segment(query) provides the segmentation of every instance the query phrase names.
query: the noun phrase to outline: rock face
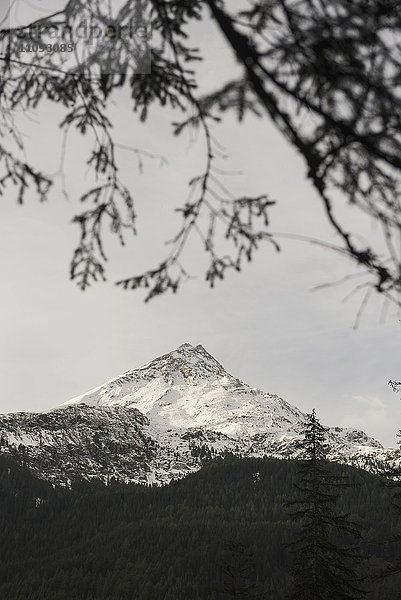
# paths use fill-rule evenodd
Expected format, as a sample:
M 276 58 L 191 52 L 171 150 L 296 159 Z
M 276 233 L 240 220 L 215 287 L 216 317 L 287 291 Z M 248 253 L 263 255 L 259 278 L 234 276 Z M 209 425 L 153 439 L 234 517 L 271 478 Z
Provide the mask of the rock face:
M 165 483 L 200 468 L 202 459 L 215 457 L 227 451 L 246 456 L 298 457 L 300 452 L 300 443 L 305 416 L 302 412 L 279 397 L 253 388 L 229 374 L 220 363 L 200 345 L 183 344 L 179 348 L 65 403 L 52 411 L 41 413 L 18 413 L 0 416 L 0 451 L 12 454 L 45 478 L 55 483 L 66 484 L 76 477 L 109 479 L 114 478 L 141 483 Z M 378 442 L 361 431 L 336 427 L 329 430 L 327 438 L 331 459 L 375 470 L 400 459 L 397 450 L 383 448 Z

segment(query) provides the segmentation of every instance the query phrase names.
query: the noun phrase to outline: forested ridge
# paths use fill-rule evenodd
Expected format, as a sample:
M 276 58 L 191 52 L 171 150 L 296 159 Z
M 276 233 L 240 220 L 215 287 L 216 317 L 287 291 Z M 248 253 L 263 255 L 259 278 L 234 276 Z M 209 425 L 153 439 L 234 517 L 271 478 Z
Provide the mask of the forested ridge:
M 0 459 L 0 597 L 9 600 L 143 600 L 214 600 L 228 598 L 224 591 L 224 568 L 232 559 L 226 543 L 239 542 L 244 549 L 244 557 L 251 565 L 247 576 L 263 599 L 285 600 L 291 583 L 290 545 L 299 530 L 290 519 L 285 505 L 294 494 L 298 466 L 295 461 L 268 459 L 240 459 L 231 457 L 206 463 L 200 471 L 164 487 L 150 487 L 112 482 L 107 486 L 98 481 L 75 481 L 71 490 L 53 487 L 3 455 Z M 339 503 L 340 509 L 351 514 L 353 519 L 363 526 L 362 550 L 367 556 L 362 568 L 369 599 L 394 600 L 399 597 L 400 581 L 397 577 L 376 580 L 377 575 L 400 556 L 400 543 L 388 541 L 397 533 L 398 522 L 391 510 L 391 491 L 378 477 L 357 469 L 333 464 L 331 468 L 336 475 L 346 474 L 354 486 L 342 488 Z

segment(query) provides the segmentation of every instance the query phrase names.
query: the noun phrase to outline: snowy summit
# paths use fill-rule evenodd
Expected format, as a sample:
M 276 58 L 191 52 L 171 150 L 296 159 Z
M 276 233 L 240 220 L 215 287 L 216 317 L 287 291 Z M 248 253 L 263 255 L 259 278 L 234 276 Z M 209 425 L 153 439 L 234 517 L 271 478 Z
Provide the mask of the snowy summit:
M 220 363 L 200 345 L 185 343 L 176 349 L 93 389 L 46 413 L 18 413 L 0 417 L 1 450 L 21 458 L 44 477 L 63 484 L 75 476 L 111 478 L 148 483 L 164 483 L 200 468 L 202 458 L 212 458 L 226 452 L 250 456 L 298 457 L 306 414 L 277 396 L 255 389 L 228 373 Z M 397 451 L 385 449 L 375 440 L 359 430 L 335 427 L 329 429 L 327 440 L 330 448 L 330 458 L 375 470 L 388 461 L 398 460 Z

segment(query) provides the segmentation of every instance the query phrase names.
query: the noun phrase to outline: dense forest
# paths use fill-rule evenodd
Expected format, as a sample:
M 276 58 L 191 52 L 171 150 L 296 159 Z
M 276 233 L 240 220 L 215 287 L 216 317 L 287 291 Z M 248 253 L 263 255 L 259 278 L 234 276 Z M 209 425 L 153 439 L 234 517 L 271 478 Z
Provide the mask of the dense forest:
M 15 600 L 152 600 L 159 597 L 168 600 L 215 600 L 226 597 L 228 565 L 235 569 L 235 546 L 243 555 L 242 564 L 248 565 L 242 576 L 254 585 L 254 597 L 285 599 L 291 580 L 290 554 L 288 547 L 296 534 L 297 525 L 289 519 L 285 505 L 293 493 L 298 465 L 293 461 L 266 459 L 240 459 L 231 457 L 207 463 L 201 471 L 163 487 L 150 487 L 112 482 L 107 486 L 98 481 L 75 481 L 71 490 L 52 487 L 6 457 L 1 457 L 0 518 L 0 597 Z M 400 586 L 397 578 L 377 578 L 399 555 L 400 545 L 390 539 L 396 534 L 396 520 L 391 511 L 391 490 L 377 477 L 357 469 L 332 464 L 334 474 L 347 474 L 354 484 L 341 492 L 340 509 L 350 513 L 363 529 L 362 551 L 368 556 L 363 568 L 368 599 L 396 598 Z

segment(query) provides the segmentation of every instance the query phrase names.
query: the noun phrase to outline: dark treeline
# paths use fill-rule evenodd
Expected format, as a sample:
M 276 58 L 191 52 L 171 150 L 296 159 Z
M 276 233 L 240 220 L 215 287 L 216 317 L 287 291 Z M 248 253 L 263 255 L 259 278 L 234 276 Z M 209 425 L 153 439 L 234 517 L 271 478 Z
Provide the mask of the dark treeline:
M 71 490 L 55 489 L 3 455 L 0 459 L 0 597 L 9 600 L 165 600 L 219 600 L 227 597 L 227 567 L 232 560 L 229 547 L 241 547 L 248 565 L 246 577 L 251 581 L 255 596 L 266 599 L 284 600 L 292 588 L 291 553 L 287 546 L 299 535 L 300 525 L 290 520 L 285 506 L 293 496 L 298 466 L 296 462 L 270 459 L 240 459 L 231 457 L 207 463 L 201 471 L 161 488 L 113 482 L 107 486 L 98 481 L 76 481 Z M 375 576 L 398 560 L 401 546 L 389 540 L 396 534 L 397 522 L 391 511 L 391 491 L 374 475 L 349 467 L 331 464 L 330 469 L 334 475 L 347 475 L 355 486 L 341 489 L 338 510 L 349 513 L 362 529 L 361 549 L 369 556 L 363 567 L 369 600 L 396 599 L 401 587 L 398 577 L 376 580 Z

